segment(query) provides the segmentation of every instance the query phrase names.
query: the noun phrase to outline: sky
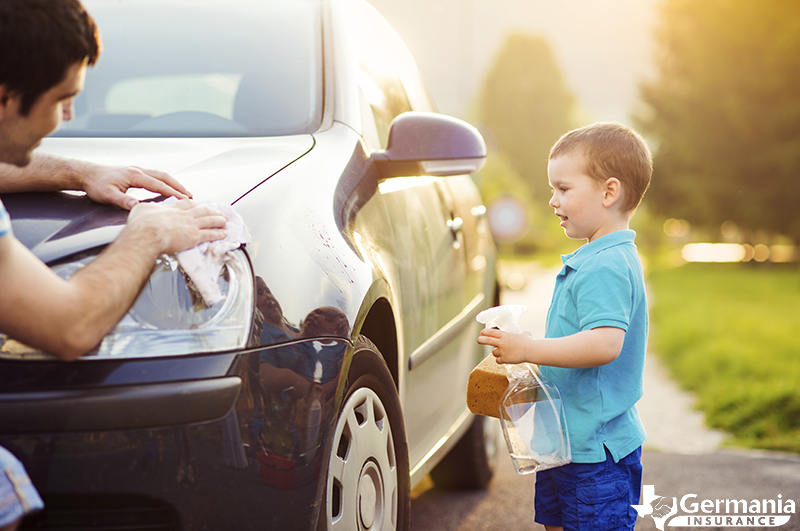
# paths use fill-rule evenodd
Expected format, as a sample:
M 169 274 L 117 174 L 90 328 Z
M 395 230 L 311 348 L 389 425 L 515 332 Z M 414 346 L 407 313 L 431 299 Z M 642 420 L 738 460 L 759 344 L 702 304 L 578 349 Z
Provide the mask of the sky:
M 597 121 L 613 120 L 630 124 L 630 114 L 637 102 L 638 86 L 642 80 L 654 76 L 652 36 L 657 0 L 370 0 L 401 36 L 415 57 L 440 112 L 475 121 L 474 104 L 485 76 L 509 32 L 526 32 L 544 36 L 550 43 L 570 89 L 578 98 L 580 125 Z

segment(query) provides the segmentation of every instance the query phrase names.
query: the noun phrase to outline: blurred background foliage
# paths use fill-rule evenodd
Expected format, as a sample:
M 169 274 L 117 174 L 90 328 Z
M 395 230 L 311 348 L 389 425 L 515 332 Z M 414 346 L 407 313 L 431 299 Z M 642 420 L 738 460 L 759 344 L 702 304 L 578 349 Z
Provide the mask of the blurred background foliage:
M 536 198 L 549 197 L 546 169 L 549 150 L 556 140 L 574 125 L 573 116 L 575 98 L 566 86 L 563 75 L 546 40 L 542 37 L 517 33 L 508 36 L 493 65 L 487 74 L 479 97 L 480 121 L 491 129 L 509 164 L 520 175 Z
M 502 254 L 533 254 L 557 250 L 566 252 L 570 245 L 565 239 L 563 231 L 553 220 L 552 211 L 548 204 L 550 196 L 547 174 L 547 161 L 550 148 L 561 135 L 575 127 L 576 98 L 568 88 L 548 42 L 540 36 L 518 33 L 513 33 L 507 37 L 484 81 L 478 101 L 478 121 L 490 129 L 496 139 L 497 151 L 477 178 L 482 194 L 491 210 L 493 200 L 509 192 L 525 203 L 528 214 L 528 228 L 520 236 L 509 241 L 497 241 Z
M 733 221 L 743 230 L 745 241 L 753 241 L 757 230 L 785 235 L 800 244 L 800 51 L 800 2 L 777 0 L 669 0 L 661 4 L 656 32 L 658 78 L 642 85 L 641 95 L 644 105 L 636 114 L 635 123 L 653 142 L 656 154 L 653 182 L 646 200 L 657 212 L 669 217 L 686 219 L 696 226 L 718 230 L 727 221 Z
M 754 268 L 736 264 L 689 264 L 683 267 L 650 271 L 647 279 L 651 309 L 650 349 L 659 355 L 682 386 L 696 394 L 698 407 L 705 413 L 707 425 L 730 432 L 734 445 L 800 453 L 800 391 L 797 384 L 800 379 L 800 314 L 800 272 L 796 267 L 778 266 Z

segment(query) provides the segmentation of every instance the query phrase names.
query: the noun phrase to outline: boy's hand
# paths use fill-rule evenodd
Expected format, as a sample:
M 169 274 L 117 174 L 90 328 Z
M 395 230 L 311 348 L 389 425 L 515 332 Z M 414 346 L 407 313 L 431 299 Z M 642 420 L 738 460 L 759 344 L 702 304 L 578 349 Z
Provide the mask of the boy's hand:
M 520 333 L 513 333 L 507 332 L 497 329 L 483 329 L 477 341 L 479 344 L 493 346 L 492 354 L 495 356 L 498 363 L 506 363 L 513 364 L 532 361 L 530 357 L 533 341 L 531 333 L 527 331 Z

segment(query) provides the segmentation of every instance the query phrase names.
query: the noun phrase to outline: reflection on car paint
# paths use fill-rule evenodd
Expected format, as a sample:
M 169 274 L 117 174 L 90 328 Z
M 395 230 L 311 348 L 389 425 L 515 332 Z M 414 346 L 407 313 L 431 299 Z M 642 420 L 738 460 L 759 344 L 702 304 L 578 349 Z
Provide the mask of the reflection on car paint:
M 49 494 L 49 506 L 66 506 L 66 513 L 79 512 L 85 502 L 97 509 L 98 496 L 77 494 L 89 491 L 116 493 L 106 502 L 128 506 L 143 492 L 157 493 L 167 503 L 157 513 L 174 528 L 252 528 L 252 518 L 259 518 L 275 528 L 288 529 L 307 527 L 313 516 L 305 508 L 315 503 L 317 482 L 323 461 L 324 435 L 335 417 L 335 393 L 349 341 L 319 336 L 349 333 L 349 326 L 341 311 L 331 308 L 318 308 L 309 313 L 291 335 L 281 331 L 289 343 L 237 356 L 227 374 L 239 376 L 243 380 L 242 393 L 230 413 L 219 421 L 200 425 L 118 432 L 64 433 L 58 435 L 0 436 L 0 442 L 22 458 L 36 485 Z M 242 511 L 219 511 L 215 504 L 194 504 L 194 511 L 177 514 L 169 507 L 184 507 L 186 497 L 208 496 L 222 489 L 236 491 Z M 44 513 L 28 522 L 25 527 L 55 527 L 57 515 Z M 104 475 L 94 474 L 98 467 L 104 468 Z M 147 498 L 146 503 L 159 504 L 163 502 Z M 265 321 L 266 325 L 277 331 L 275 326 Z M 304 333 L 317 339 L 304 339 Z M 287 506 L 299 509 L 286 511 Z
M 280 304 L 262 277 L 256 276 L 256 312 L 254 331 L 260 345 L 278 345 L 250 355 L 244 395 L 249 397 L 247 431 L 248 447 L 257 460 L 262 481 L 271 486 L 284 489 L 291 489 L 318 476 L 321 464 L 323 419 L 331 416 L 340 373 L 342 369 L 347 342 L 324 336 L 349 337 L 350 328 L 346 315 L 337 308 L 323 307 L 312 310 L 299 325 L 292 324 L 284 315 Z M 323 338 L 298 343 L 297 339 Z

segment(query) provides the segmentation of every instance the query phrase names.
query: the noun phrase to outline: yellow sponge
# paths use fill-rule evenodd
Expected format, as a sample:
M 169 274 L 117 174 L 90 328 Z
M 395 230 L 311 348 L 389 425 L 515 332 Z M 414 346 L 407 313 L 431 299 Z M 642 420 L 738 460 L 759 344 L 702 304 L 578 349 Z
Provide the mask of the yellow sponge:
M 480 415 L 498 418 L 499 412 L 499 404 L 508 387 L 507 370 L 501 365 L 497 363 L 493 355 L 489 355 L 471 371 L 468 382 L 466 399 L 468 407 L 472 413 Z

